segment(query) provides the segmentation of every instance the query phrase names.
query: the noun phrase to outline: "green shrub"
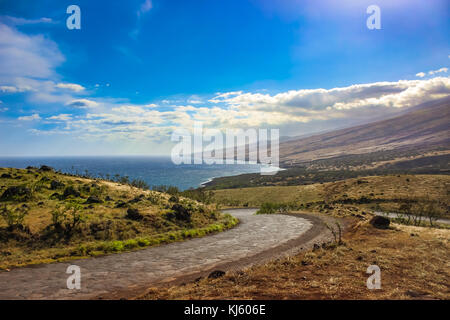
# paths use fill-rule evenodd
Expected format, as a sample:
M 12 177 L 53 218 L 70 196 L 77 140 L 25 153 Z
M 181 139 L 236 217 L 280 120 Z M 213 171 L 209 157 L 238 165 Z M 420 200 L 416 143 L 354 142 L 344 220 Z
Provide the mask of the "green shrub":
M 132 239 L 125 241 L 124 244 L 125 249 L 131 249 L 135 248 L 139 246 L 138 240 Z
M 20 207 L 13 210 L 9 209 L 7 205 L 4 205 L 0 210 L 0 214 L 7 224 L 9 228 L 17 227 L 18 226 L 22 226 L 24 218 L 28 213 L 28 209 L 24 207 Z

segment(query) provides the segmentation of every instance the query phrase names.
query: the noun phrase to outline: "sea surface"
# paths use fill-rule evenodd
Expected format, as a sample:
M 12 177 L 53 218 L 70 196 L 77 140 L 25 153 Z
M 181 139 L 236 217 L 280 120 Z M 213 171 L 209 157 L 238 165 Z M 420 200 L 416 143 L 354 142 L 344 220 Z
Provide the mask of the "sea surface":
M 251 173 L 260 172 L 260 166 L 255 164 L 205 165 L 207 164 L 195 165 L 174 165 L 169 157 L 135 157 L 0 157 L 0 167 L 25 168 L 28 166 L 33 166 L 38 167 L 42 165 L 48 165 L 55 169 L 65 173 L 80 174 L 86 174 L 86 170 L 91 176 L 107 178 L 108 174 L 111 179 L 116 175 L 124 176 L 128 176 L 130 180 L 136 179 L 140 179 L 144 181 L 150 186 L 169 185 L 178 187 L 181 190 L 200 187 L 204 183 L 209 181 L 215 177 L 220 177 L 236 175 L 246 173 Z

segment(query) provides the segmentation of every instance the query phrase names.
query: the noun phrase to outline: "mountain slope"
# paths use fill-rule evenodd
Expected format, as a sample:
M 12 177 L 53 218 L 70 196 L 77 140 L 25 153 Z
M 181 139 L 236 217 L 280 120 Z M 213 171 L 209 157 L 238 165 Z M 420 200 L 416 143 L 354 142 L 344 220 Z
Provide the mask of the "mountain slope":
M 450 98 L 440 100 L 415 107 L 405 114 L 389 119 L 349 128 L 325 133 L 305 138 L 287 141 L 280 144 L 280 162 L 288 166 L 320 159 L 324 159 L 352 154 L 362 154 L 400 148 L 413 148 L 421 146 L 440 146 L 450 150 L 450 129 L 449 122 Z

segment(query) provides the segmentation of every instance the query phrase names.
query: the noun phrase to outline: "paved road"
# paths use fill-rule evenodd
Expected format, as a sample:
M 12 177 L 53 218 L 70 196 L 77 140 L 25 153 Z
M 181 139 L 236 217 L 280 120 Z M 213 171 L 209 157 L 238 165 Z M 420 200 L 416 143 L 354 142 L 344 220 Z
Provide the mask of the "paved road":
M 228 212 L 241 220 L 241 224 L 228 231 L 209 236 L 131 252 L 88 259 L 76 260 L 66 263 L 59 263 L 14 269 L 9 272 L 0 272 L 0 299 L 90 299 L 109 295 L 113 292 L 122 292 L 164 281 L 210 269 L 217 265 L 233 262 L 274 248 L 293 239 L 297 238 L 313 227 L 312 222 L 306 219 L 285 215 L 254 215 L 256 209 L 236 209 Z M 70 275 L 65 272 L 70 264 L 80 266 L 81 274 L 81 290 L 67 290 L 67 279 Z

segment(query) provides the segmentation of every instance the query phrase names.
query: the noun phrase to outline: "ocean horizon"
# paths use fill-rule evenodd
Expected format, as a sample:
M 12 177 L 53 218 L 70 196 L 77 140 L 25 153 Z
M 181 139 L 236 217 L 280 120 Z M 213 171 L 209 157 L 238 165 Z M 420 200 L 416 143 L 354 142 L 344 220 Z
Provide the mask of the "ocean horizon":
M 232 176 L 247 173 L 255 173 L 260 172 L 260 165 L 256 164 L 226 164 L 220 165 L 216 164 L 212 165 L 202 164 L 190 164 L 175 165 L 172 161 L 170 157 L 158 156 L 46 156 L 35 157 L 27 156 L 2 156 L 0 159 L 0 167 L 19 168 L 25 168 L 29 166 L 39 167 L 42 165 L 46 165 L 64 173 L 83 175 L 87 173 L 93 177 L 104 178 L 113 178 L 115 175 L 126 176 L 131 180 L 138 179 L 145 181 L 150 187 L 165 185 L 175 186 L 181 190 L 186 190 L 192 188 L 197 188 L 217 177 Z

